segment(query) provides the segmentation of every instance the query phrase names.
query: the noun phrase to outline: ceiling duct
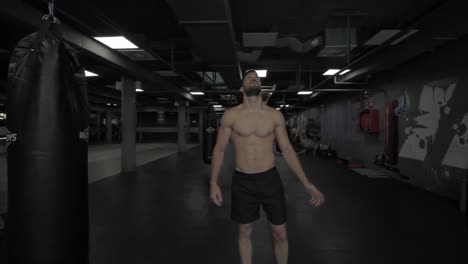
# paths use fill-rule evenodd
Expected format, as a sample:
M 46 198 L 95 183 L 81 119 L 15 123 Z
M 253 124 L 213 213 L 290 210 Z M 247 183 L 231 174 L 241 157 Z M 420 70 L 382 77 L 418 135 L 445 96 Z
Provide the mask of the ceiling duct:
M 234 31 L 232 23 L 229 1 L 207 0 L 202 4 L 198 1 L 168 0 L 167 2 L 172 9 L 178 21 L 184 28 L 190 37 L 191 41 L 194 45 L 196 53 L 202 57 L 205 64 L 219 73 L 227 86 L 231 89 L 238 89 L 241 82 L 241 78 L 242 74 L 235 43 Z
M 348 52 L 348 45 L 350 51 L 356 47 L 357 47 L 356 34 L 356 28 L 350 28 L 349 33 L 349 42 L 348 39 L 348 32 L 347 28 L 326 28 L 324 35 L 324 43 L 323 48 L 319 51 L 318 56 L 321 57 L 343 57 L 347 56 Z
M 323 40 L 322 36 L 317 36 L 304 42 L 302 42 L 298 39 L 294 37 L 288 36 L 287 37 L 277 38 L 276 37 L 275 42 L 270 45 L 276 48 L 288 48 L 292 51 L 298 53 L 304 54 L 309 52 L 313 49 L 320 46 L 322 44 Z M 253 63 L 257 62 L 262 53 L 263 49 L 258 49 L 250 52 L 238 51 L 238 57 L 240 62 L 247 63 Z M 252 42 L 252 40 L 249 41 Z
M 301 42 L 298 38 L 288 36 L 288 37 L 279 38 L 277 39 L 275 47 L 279 48 L 283 48 L 286 47 L 293 51 L 297 53 L 308 53 L 308 52 L 322 44 L 322 40 L 323 40 L 322 36 L 317 36 L 311 39 L 304 42 L 305 43 Z
M 257 61 L 261 55 L 262 54 L 262 50 L 253 50 L 252 52 L 248 52 L 238 51 L 238 57 L 240 62 L 247 63 L 253 63 Z
M 245 33 L 244 31 L 243 36 L 243 46 L 246 47 L 271 47 L 276 45 L 278 33 L 277 32 L 273 33 Z

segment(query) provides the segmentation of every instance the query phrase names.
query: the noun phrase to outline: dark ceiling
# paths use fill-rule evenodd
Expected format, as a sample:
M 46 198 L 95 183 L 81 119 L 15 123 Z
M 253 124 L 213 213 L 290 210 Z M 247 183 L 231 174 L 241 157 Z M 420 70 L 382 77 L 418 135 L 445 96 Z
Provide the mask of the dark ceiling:
M 297 106 L 306 106 L 314 103 L 317 97 L 297 95 L 297 90 L 314 88 L 370 88 L 357 85 L 336 85 L 331 78 L 321 75 L 329 68 L 344 69 L 348 64 L 353 71 L 342 80 L 359 82 L 373 74 L 391 69 L 423 53 L 460 38 L 468 32 L 465 16 L 460 10 L 464 3 L 460 0 L 445 1 L 435 0 L 389 0 L 383 1 L 361 0 L 348 1 L 344 0 L 312 1 L 300 0 L 278 1 L 256 0 L 215 0 L 197 1 L 175 0 L 145 0 L 121 1 L 99 0 L 66 1 L 56 0 L 56 16 L 64 23 L 80 31 L 89 37 L 123 35 L 153 56 L 156 60 L 135 61 L 147 71 L 175 71 L 177 76 L 160 75 L 163 79 L 185 90 L 204 90 L 206 95 L 196 96 L 198 104 L 205 104 L 209 101 L 216 101 L 227 106 L 239 103 L 240 97 L 222 95 L 225 91 L 238 90 L 240 83 L 239 73 L 247 68 L 268 69 L 268 76 L 262 80 L 264 86 L 276 86 L 277 91 L 291 91 L 274 93 L 268 103 L 275 107 L 284 103 Z M 112 87 L 122 74 L 121 70 L 110 63 L 105 62 L 83 51 L 79 59 L 87 69 L 100 74 L 99 78 L 89 78 L 90 101 L 94 104 L 104 106 L 107 101 L 119 103 L 120 93 Z M 11 50 L 18 39 L 36 29 L 18 24 L 15 19 L 1 19 L 2 41 L 0 49 Z M 168 91 L 162 87 L 153 87 L 138 95 L 139 104 L 145 106 L 169 105 L 178 97 L 177 91 Z M 355 41 L 348 57 L 346 52 L 337 57 L 326 57 L 319 55 L 324 48 L 333 46 L 328 36 L 339 40 L 341 45 L 347 42 L 347 25 L 355 32 Z M 273 45 L 253 47 L 245 45 L 244 33 L 275 33 Z M 403 30 L 390 40 L 380 45 L 367 46 L 363 44 L 381 30 Z M 47 0 L 24 0 L 25 3 L 43 12 L 47 10 Z M 2 68 L 0 77 L 5 84 L 8 53 L 0 53 Z M 397 45 L 388 44 L 412 29 L 420 30 Z M 225 81 L 215 84 L 209 77 L 211 72 L 217 72 Z M 338 35 L 327 35 L 327 29 L 342 28 Z M 204 79 L 202 72 L 207 72 Z

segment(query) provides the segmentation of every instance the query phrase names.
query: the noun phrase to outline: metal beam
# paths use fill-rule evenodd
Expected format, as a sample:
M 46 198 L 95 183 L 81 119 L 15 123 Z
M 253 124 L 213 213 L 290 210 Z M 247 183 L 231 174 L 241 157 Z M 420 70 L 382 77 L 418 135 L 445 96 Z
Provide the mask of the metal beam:
M 186 31 L 190 36 L 198 52 L 203 58 L 205 65 L 229 65 L 229 67 L 214 67 L 216 71 L 220 73 L 227 86 L 231 89 L 239 89 L 242 74 L 235 44 L 234 28 L 232 22 L 229 1 L 225 0 L 212 0 L 203 2 L 203 7 L 200 9 L 200 3 L 195 1 L 169 0 L 167 2 L 174 12 L 180 24 L 183 25 Z
M 86 51 L 92 54 L 103 61 L 117 67 L 130 76 L 142 81 L 147 82 L 159 87 L 171 90 L 179 90 L 181 91 L 180 95 L 185 99 L 197 104 L 203 104 L 198 101 L 188 92 L 183 88 L 175 85 L 163 79 L 157 75 L 145 69 L 135 62 L 129 59 L 116 51 L 111 49 L 97 41 L 62 23 L 59 26 L 65 40 L 70 43 L 81 48 Z M 14 19 L 34 28 L 38 28 L 42 23 L 41 18 L 44 14 L 40 11 L 32 7 L 20 0 L 5 0 L 0 7 L 0 15 Z

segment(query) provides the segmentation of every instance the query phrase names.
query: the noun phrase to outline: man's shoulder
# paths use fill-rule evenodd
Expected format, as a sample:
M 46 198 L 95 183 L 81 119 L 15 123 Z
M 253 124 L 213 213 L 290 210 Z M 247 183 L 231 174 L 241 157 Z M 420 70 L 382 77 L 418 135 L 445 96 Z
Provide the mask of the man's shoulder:
M 281 112 L 272 107 L 268 106 L 264 106 L 266 107 L 265 109 L 268 114 L 274 118 L 277 118 L 282 115 Z
M 227 122 L 232 122 L 235 118 L 239 112 L 238 106 L 235 106 L 228 109 L 223 113 L 222 118 L 223 119 Z

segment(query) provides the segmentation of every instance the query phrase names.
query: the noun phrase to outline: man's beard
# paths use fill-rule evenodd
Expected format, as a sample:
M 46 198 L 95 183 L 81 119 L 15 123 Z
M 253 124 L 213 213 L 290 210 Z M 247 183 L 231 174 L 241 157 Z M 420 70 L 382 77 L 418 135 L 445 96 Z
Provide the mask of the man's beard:
M 259 86 L 253 86 L 249 87 L 249 89 L 244 89 L 245 93 L 246 96 L 249 97 L 255 96 L 259 96 L 261 92 L 261 87 Z

